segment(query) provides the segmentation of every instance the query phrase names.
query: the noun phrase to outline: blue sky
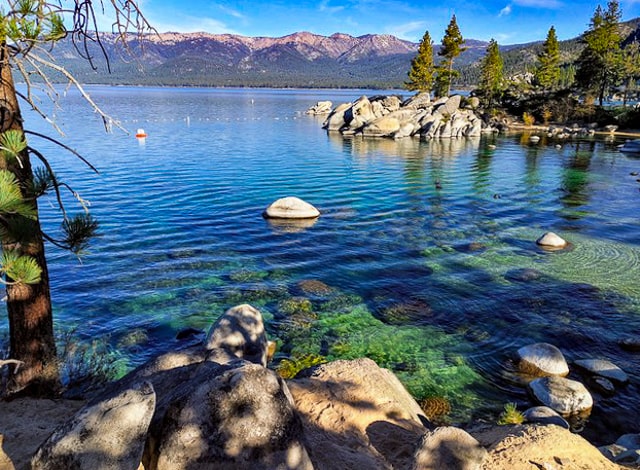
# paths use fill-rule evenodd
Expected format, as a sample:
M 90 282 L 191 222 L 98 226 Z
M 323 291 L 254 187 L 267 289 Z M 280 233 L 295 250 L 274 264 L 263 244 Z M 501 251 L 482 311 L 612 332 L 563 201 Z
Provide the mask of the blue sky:
M 391 34 L 417 43 L 427 29 L 435 43 L 440 41 L 452 14 L 456 15 L 462 33 L 465 38 L 487 40 L 494 38 L 501 44 L 514 44 L 544 39 L 550 26 L 555 26 L 559 39 L 573 38 L 585 30 L 596 7 L 599 3 L 606 9 L 606 2 L 557 0 L 496 0 L 482 1 L 460 0 L 437 1 L 429 0 L 272 0 L 268 1 L 252 0 L 223 1 L 195 0 L 141 0 L 142 7 L 151 23 L 160 31 L 228 33 L 250 36 L 280 37 L 294 32 L 305 31 L 325 35 L 341 32 L 357 36 L 371 33 Z M 624 20 L 640 16 L 640 0 L 621 0 L 620 4 Z

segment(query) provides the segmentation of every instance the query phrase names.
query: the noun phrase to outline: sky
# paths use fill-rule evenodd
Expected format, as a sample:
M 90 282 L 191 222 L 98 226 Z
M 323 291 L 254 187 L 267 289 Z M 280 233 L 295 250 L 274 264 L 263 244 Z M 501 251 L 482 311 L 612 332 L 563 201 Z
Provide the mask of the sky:
M 238 0 L 234 1 L 212 0 L 139 0 L 147 18 L 158 31 L 227 33 L 251 36 L 281 37 L 296 32 L 306 31 L 327 36 L 337 32 L 358 36 L 369 34 L 389 34 L 417 43 L 428 30 L 434 42 L 439 43 L 451 18 L 455 13 L 463 38 L 489 41 L 493 37 L 500 45 L 516 44 L 544 40 L 550 27 L 554 26 L 559 39 L 570 39 L 584 32 L 597 5 L 606 8 L 606 2 L 575 0 L 491 0 L 484 1 L 460 0 L 276 0 Z M 624 20 L 640 17 L 640 0 L 619 0 Z

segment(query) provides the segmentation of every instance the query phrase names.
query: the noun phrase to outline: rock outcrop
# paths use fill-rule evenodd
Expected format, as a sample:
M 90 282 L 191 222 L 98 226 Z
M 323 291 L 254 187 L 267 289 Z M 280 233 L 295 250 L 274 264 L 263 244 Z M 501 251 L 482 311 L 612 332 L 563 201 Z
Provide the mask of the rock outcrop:
M 493 128 L 484 124 L 481 117 L 475 112 L 479 104 L 476 99 L 464 104 L 461 95 L 455 95 L 432 102 L 429 93 L 420 93 L 402 102 L 395 96 L 377 96 L 369 98 L 363 96 L 351 103 L 340 104 L 329 114 L 322 127 L 331 132 L 339 132 L 345 135 L 362 135 L 368 137 L 388 137 L 397 139 L 416 136 L 427 140 L 469 137 L 478 137 L 484 132 L 494 132 Z

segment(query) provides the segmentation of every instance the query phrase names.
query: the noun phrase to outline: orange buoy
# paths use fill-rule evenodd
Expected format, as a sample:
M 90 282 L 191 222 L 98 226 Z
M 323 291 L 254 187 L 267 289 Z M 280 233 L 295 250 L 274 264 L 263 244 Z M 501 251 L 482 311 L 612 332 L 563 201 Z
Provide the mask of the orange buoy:
M 147 136 L 147 135 L 144 130 L 145 129 L 139 128 L 136 133 L 135 137 L 138 138 L 146 138 Z

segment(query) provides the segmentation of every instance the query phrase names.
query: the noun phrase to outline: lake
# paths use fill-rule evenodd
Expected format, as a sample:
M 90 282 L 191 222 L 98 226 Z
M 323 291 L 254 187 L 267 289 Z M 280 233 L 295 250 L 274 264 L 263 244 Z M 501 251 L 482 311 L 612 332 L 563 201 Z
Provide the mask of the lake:
M 187 326 L 204 330 L 229 307 L 247 302 L 262 310 L 270 338 L 279 341 L 276 362 L 283 358 L 352 358 L 366 356 L 395 371 L 415 397 L 445 399 L 452 409 L 448 419 L 455 423 L 481 418 L 494 420 L 506 402 L 516 402 L 522 411 L 531 403 L 510 359 L 519 347 L 542 340 L 560 347 L 568 361 L 593 357 L 610 359 L 631 375 L 631 384 L 612 397 L 595 396 L 596 406 L 584 434 L 596 441 L 607 433 L 637 432 L 640 368 L 637 356 L 618 347 L 617 340 L 640 332 L 640 184 L 631 173 L 640 171 L 640 160 L 616 150 L 622 140 L 587 139 L 529 145 L 528 136 L 517 134 L 470 140 L 368 140 L 330 135 L 320 128 L 323 120 L 303 113 L 319 100 L 330 99 L 336 105 L 373 92 L 351 90 L 186 89 L 91 87 L 89 93 L 131 133 L 106 134 L 98 118 L 73 91 L 61 98 L 62 109 L 56 112 L 66 143 L 87 157 L 101 172 L 97 176 L 71 155 L 33 137 L 31 144 L 48 154 L 59 176 L 91 203 L 91 210 L 101 223 L 100 235 L 81 259 L 48 247 L 56 328 L 89 341 L 106 340 L 122 374 L 158 353 L 186 344 L 175 336 Z M 266 221 L 260 214 L 275 198 L 295 195 L 317 206 L 323 215 L 313 224 L 279 224 Z M 547 252 L 536 247 L 535 240 L 550 229 L 573 244 L 567 251 Z M 40 203 L 45 230 L 55 232 L 59 220 L 53 198 Z M 34 113 L 25 113 L 29 129 L 52 132 Z M 139 127 L 149 134 L 144 144 L 132 136 Z M 7 334 L 7 319 L 1 316 L 0 333 Z

